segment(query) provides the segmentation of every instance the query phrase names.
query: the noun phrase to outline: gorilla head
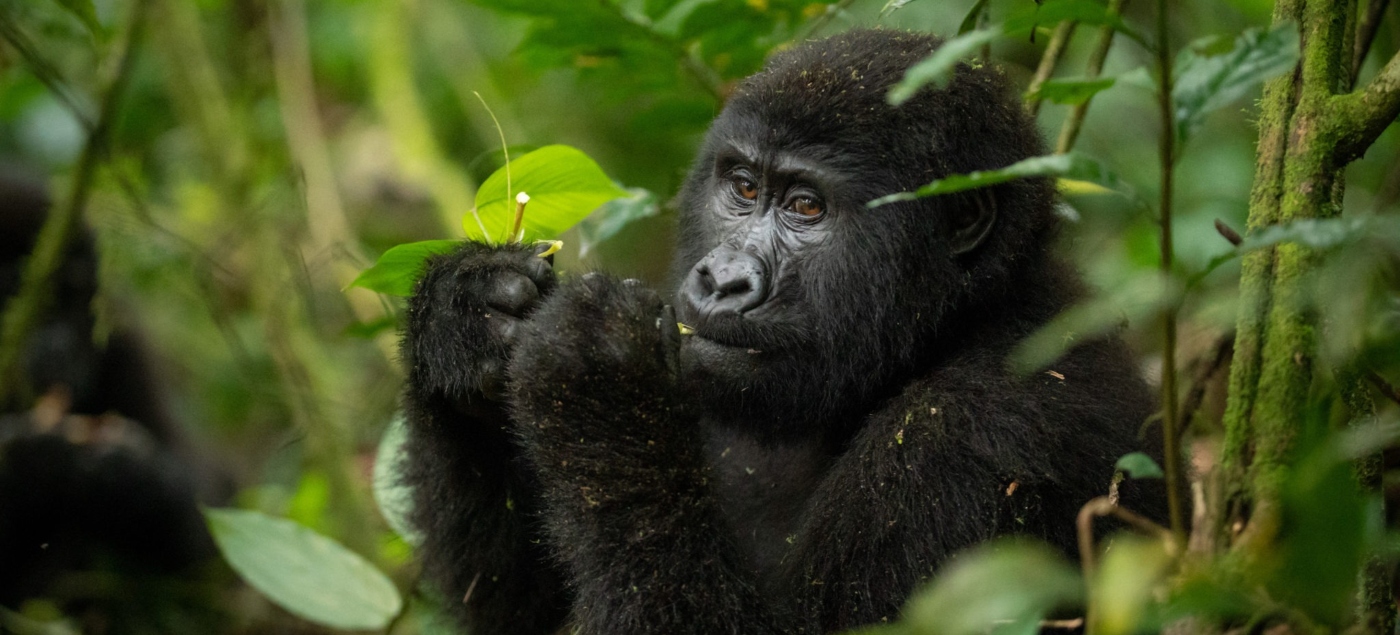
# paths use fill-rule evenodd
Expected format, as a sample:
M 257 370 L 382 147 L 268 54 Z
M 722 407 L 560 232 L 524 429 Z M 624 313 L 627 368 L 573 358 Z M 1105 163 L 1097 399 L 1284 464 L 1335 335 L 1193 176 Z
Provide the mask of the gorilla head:
M 885 95 L 910 66 L 940 45 L 933 36 L 884 30 L 857 30 L 816 43 L 804 44 L 775 56 L 763 71 L 744 82 L 711 129 L 679 198 L 681 233 L 674 271 L 680 282 L 678 316 L 697 330 L 682 349 L 682 361 L 694 395 L 720 419 L 768 422 L 770 435 L 804 434 L 846 419 L 897 387 L 897 381 L 956 346 L 961 328 L 1005 302 L 1023 271 L 1043 265 L 1053 224 L 1053 190 L 1049 179 L 1026 179 L 964 194 L 928 198 L 867 209 L 867 201 L 895 192 L 908 191 L 947 175 L 999 168 L 1042 152 L 1040 138 L 999 72 L 991 67 L 961 65 L 946 89 L 926 88 L 900 107 L 889 106 Z

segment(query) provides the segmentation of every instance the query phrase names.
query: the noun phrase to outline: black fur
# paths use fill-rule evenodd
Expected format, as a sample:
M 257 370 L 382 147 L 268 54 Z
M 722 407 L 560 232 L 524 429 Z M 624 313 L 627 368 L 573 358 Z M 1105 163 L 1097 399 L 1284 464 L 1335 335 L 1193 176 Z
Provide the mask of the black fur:
M 1050 253 L 1055 227 L 1052 183 L 1030 178 L 969 193 L 867 209 L 864 202 L 954 173 L 1001 167 L 1043 151 L 1038 134 L 995 69 L 962 67 L 945 90 L 926 89 L 899 109 L 884 103 L 887 89 L 939 43 L 932 36 L 866 29 L 786 50 L 742 85 L 712 128 L 678 201 L 681 215 L 674 314 L 660 295 L 633 282 L 596 274 L 555 282 L 529 248 L 464 245 L 457 253 L 433 259 L 412 300 L 404 344 L 417 524 L 426 535 L 424 567 L 474 633 L 544 633 L 568 621 L 586 633 L 824 633 L 895 618 L 910 593 L 956 551 L 999 534 L 1028 534 L 1073 551 L 1075 514 L 1086 500 L 1106 492 L 1116 458 L 1139 447 L 1135 433 L 1154 407 L 1121 341 L 1083 342 L 1043 372 L 1019 377 L 1006 367 L 1013 346 L 1082 296 L 1076 276 Z M 495 378 L 507 363 L 508 392 L 494 395 Z M 1132 504 L 1160 516 L 1161 502 L 1151 497 Z M 674 329 L 677 313 L 697 334 L 683 338 Z

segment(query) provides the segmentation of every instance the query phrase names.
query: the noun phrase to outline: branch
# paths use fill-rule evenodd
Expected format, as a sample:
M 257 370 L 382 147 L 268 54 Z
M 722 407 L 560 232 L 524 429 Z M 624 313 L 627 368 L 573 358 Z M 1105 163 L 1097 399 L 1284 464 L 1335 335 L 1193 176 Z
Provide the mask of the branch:
M 1072 20 L 1061 21 L 1057 27 L 1048 43 L 1035 74 L 1027 88 L 1026 95 L 1033 97 L 1026 105 L 1029 114 L 1033 117 L 1037 114 L 1042 102 L 1040 98 L 1036 97 L 1040 88 L 1053 74 L 1056 66 L 1067 49 L 1078 23 Z
M 134 50 L 139 42 L 146 2 L 138 0 L 134 3 L 129 21 L 112 55 L 115 62 L 114 73 L 103 95 L 98 117 L 89 135 L 72 177 L 69 194 L 63 206 L 52 210 L 40 232 L 33 251 L 26 262 L 19 292 L 9 302 L 0 321 L 0 405 L 18 406 L 33 396 L 23 369 L 22 358 L 30 334 L 52 302 L 54 279 L 70 244 L 82 228 L 82 217 L 100 159 L 105 151 L 108 134 L 117 111 L 117 105 L 130 77 L 135 58 Z
M 1370 0 L 1367 5 L 1365 14 L 1357 29 L 1350 74 L 1351 80 L 1350 85 L 1354 84 L 1373 42 L 1379 26 L 1390 0 Z
M 1390 123 L 1400 115 L 1400 53 L 1397 53 L 1364 89 L 1351 93 L 1330 98 L 1329 103 L 1330 122 L 1339 132 L 1333 158 L 1337 167 L 1342 167 L 1363 155 Z
M 1057 143 L 1056 154 L 1067 154 L 1075 143 L 1090 104 L 1092 97 L 1080 104 L 1076 105 L 1064 123 Z M 1099 28 L 1099 38 L 1089 60 L 1086 75 L 1088 79 L 1097 79 L 1101 73 L 1104 62 L 1111 48 L 1115 30 L 1111 25 L 1105 25 Z M 1112 16 L 1119 15 L 1126 0 L 1109 0 L 1108 13 Z

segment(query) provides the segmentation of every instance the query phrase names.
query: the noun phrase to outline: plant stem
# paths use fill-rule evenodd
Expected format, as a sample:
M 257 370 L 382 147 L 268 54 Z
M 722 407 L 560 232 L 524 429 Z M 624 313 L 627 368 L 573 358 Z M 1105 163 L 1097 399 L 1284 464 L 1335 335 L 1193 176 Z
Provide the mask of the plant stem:
M 1027 89 L 1026 95 L 1033 96 L 1037 94 L 1041 86 L 1053 75 L 1055 68 L 1067 49 L 1078 23 L 1072 19 L 1060 22 L 1047 45 L 1036 71 Z M 1027 102 L 1026 108 L 1033 117 L 1038 113 L 1042 100 L 1036 97 Z
M 40 232 L 24 269 L 20 290 L 8 303 L 0 322 L 0 406 L 8 408 L 26 408 L 33 395 L 23 365 L 23 356 L 29 336 L 53 301 L 55 277 L 71 242 L 83 229 L 83 215 L 100 160 L 105 154 L 109 133 L 121 97 L 129 81 L 144 20 L 145 0 L 136 0 L 127 24 L 112 53 L 115 60 L 114 73 L 103 94 L 100 109 L 76 166 L 65 203 L 52 210 Z
M 1167 284 L 1172 274 L 1173 262 L 1173 237 L 1172 202 L 1175 147 L 1175 121 L 1173 112 L 1172 89 L 1173 82 L 1169 38 L 1167 0 L 1157 0 L 1157 64 L 1159 68 L 1158 98 L 1161 121 L 1160 156 L 1161 169 L 1160 230 L 1160 260 L 1163 284 Z M 1185 535 L 1180 488 L 1180 442 L 1176 430 L 1178 421 L 1175 352 L 1177 336 L 1177 308 L 1171 305 L 1163 314 L 1163 350 L 1161 396 L 1163 412 L 1162 421 L 1165 478 L 1169 508 L 1171 529 L 1178 542 L 1184 544 Z
M 1080 104 L 1076 105 L 1062 127 L 1056 150 L 1056 154 L 1064 154 L 1069 152 L 1075 144 L 1092 99 L 1091 97 Z M 1105 60 L 1111 48 L 1116 30 L 1110 25 L 1100 27 L 1096 47 L 1089 60 L 1085 78 L 1092 80 L 1100 77 Z M 1109 0 L 1108 13 L 1115 16 L 1119 14 L 1126 0 Z

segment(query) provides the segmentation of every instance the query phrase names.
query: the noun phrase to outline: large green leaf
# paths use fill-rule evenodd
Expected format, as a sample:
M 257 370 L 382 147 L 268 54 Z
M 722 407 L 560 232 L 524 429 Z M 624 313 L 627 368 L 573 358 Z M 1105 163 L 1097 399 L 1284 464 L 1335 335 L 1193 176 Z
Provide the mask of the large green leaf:
M 507 188 L 507 168 L 498 169 L 479 188 L 476 197 L 476 214 L 493 237 L 508 237 L 516 212 L 516 196 L 522 192 L 529 196 L 522 223 L 522 242 L 554 238 L 580 221 L 604 203 L 616 198 L 625 197 L 628 193 L 614 184 L 594 161 L 581 151 L 565 145 L 550 145 L 510 161 L 510 184 Z M 471 213 L 464 218 L 463 226 L 469 239 L 481 240 L 485 238 Z
M 1165 575 L 1172 561 L 1162 542 L 1131 535 L 1115 537 L 1106 553 L 1102 564 L 1094 576 L 1091 591 L 1095 609 L 1089 631 L 1103 635 L 1130 635 L 1139 631 L 1144 622 L 1148 621 L 1155 600 L 1154 593 L 1163 583 Z
M 334 628 L 350 630 L 382 629 L 402 608 L 402 598 L 389 579 L 362 558 L 334 541 L 288 520 L 273 517 L 254 511 L 231 509 L 206 509 L 203 514 L 225 560 L 253 587 L 290 612 L 311 621 Z
M 974 172 L 949 176 L 929 183 L 915 191 L 891 194 L 868 202 L 867 207 L 872 208 L 887 204 L 990 186 L 1022 178 L 1048 176 L 1058 177 L 1093 183 L 1136 200 L 1131 188 L 1103 164 L 1086 156 L 1075 153 L 1028 158 L 1001 169 Z
M 1053 609 L 1078 603 L 1083 598 L 1083 587 L 1077 571 L 1044 545 L 1013 540 L 1001 540 L 978 547 L 959 555 L 946 566 L 930 587 L 916 595 L 905 608 L 905 621 L 912 631 L 950 635 L 1004 635 L 1012 633 L 1035 632 L 1040 619 Z
M 362 272 L 350 283 L 349 287 L 361 287 L 389 295 L 402 296 L 411 296 L 418 277 L 422 275 L 425 261 L 432 256 L 450 252 L 462 243 L 457 240 L 431 240 L 398 245 L 388 250 L 378 259 L 374 265 Z
M 1248 29 L 1235 40 L 1233 49 L 1219 55 L 1206 55 L 1211 46 L 1188 47 L 1180 53 L 1175 64 L 1173 92 L 1177 137 L 1184 142 L 1199 128 L 1207 114 L 1236 101 L 1262 82 L 1295 67 L 1299 58 L 1299 38 L 1297 24 L 1285 21 L 1267 31 Z

